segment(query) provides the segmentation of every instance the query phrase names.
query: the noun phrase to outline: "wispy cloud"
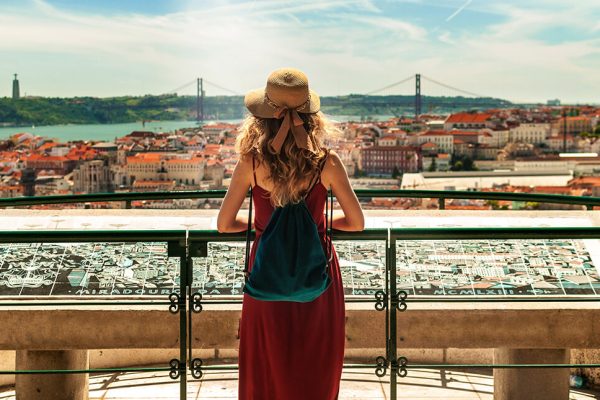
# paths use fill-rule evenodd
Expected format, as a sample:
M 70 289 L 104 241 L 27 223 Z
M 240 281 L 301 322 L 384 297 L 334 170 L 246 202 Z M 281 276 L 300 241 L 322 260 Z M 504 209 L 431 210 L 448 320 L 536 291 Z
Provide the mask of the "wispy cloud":
M 467 0 L 466 2 L 459 7 L 456 11 L 446 18 L 446 22 L 448 22 L 455 18 L 458 15 L 467 7 L 471 4 L 473 0 Z
M 165 92 L 199 76 L 240 92 L 262 86 L 269 71 L 288 64 L 305 70 L 316 90 L 323 94 L 364 93 L 418 72 L 454 86 L 475 92 L 517 100 L 541 100 L 558 97 L 573 101 L 597 100 L 600 86 L 597 76 L 600 41 L 597 37 L 599 14 L 594 0 L 582 0 L 573 6 L 557 0 L 533 0 L 525 4 L 517 0 L 498 2 L 448 1 L 442 6 L 428 0 L 376 1 L 306 0 L 300 3 L 295 0 L 240 1 L 212 0 L 177 2 L 181 7 L 165 14 L 126 13 L 102 15 L 54 7 L 46 0 L 30 0 L 27 7 L 0 8 L 0 37 L 9 38 L 0 42 L 3 61 L 0 65 L 0 96 L 9 93 L 11 73 L 20 71 L 23 85 L 30 94 L 51 95 L 104 95 L 158 93 Z M 559 28 L 581 35 L 556 41 L 545 35 Z M 427 94 L 454 95 L 442 89 L 428 86 L 423 88 Z M 484 23 L 463 17 L 455 18 L 468 7 L 470 16 L 491 22 Z M 413 89 L 408 85 L 391 93 L 410 93 Z M 209 94 L 227 94 L 217 88 L 207 88 Z M 437 24 L 441 27 L 437 33 L 431 28 Z

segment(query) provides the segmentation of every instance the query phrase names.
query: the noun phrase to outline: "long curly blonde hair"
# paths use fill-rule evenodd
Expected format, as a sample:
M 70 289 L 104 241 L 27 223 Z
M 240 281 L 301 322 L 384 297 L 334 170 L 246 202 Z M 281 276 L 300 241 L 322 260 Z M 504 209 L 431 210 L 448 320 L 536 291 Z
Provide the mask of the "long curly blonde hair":
M 313 143 L 314 152 L 297 147 L 292 134 L 288 134 L 279 154 L 273 151 L 270 144 L 281 124 L 282 120 L 273 118 L 261 118 L 250 114 L 246 117 L 241 126 L 236 141 L 236 149 L 241 157 L 247 156 L 255 157 L 258 162 L 264 164 L 269 172 L 267 179 L 273 184 L 270 194 L 270 201 L 273 206 L 282 207 L 289 203 L 297 203 L 301 200 L 313 179 L 320 163 L 327 152 L 324 143 L 325 138 L 339 135 L 339 131 L 321 112 L 313 114 L 299 114 L 309 135 L 309 140 Z

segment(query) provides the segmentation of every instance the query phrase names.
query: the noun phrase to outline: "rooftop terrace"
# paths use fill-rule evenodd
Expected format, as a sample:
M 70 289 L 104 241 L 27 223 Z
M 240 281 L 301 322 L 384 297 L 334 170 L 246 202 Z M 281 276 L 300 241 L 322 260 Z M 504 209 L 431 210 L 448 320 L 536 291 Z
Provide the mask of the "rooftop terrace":
M 367 231 L 359 233 L 336 233 L 335 237 L 345 281 L 347 300 L 347 355 L 342 398 L 476 398 L 531 399 L 531 392 L 549 399 L 567 399 L 569 372 L 585 371 L 593 379 L 599 355 L 586 349 L 600 349 L 598 289 L 600 213 L 596 211 L 367 211 Z M 220 235 L 214 232 L 216 212 L 201 210 L 74 210 L 44 211 L 9 209 L 0 218 L 0 306 L 2 318 L 0 349 L 5 360 L 15 356 L 23 391 L 41 383 L 52 386 L 52 375 L 27 375 L 26 370 L 55 369 L 64 377 L 69 370 L 104 373 L 104 377 L 90 376 L 91 397 L 125 398 L 125 391 L 163 387 L 169 398 L 193 398 L 199 394 L 228 394 L 235 386 L 235 371 L 222 362 L 236 356 L 243 250 L 243 234 Z M 469 192 L 463 196 L 504 197 L 523 200 L 523 195 Z M 128 389 L 118 386 L 124 381 L 149 378 L 143 374 L 162 375 Z M 161 367 L 127 370 L 132 375 L 124 379 L 120 366 L 157 364 Z M 600 198 L 576 198 L 572 202 L 590 206 L 600 204 Z M 71 364 L 49 365 L 59 353 Z M 6 378 L 14 368 L 5 362 L 1 368 Z M 566 201 L 567 197 L 547 195 L 536 198 Z M 87 389 L 87 380 L 80 380 L 74 386 Z M 63 380 L 72 383 L 85 373 Z M 194 363 L 195 358 L 205 360 L 201 367 Z M 385 197 L 384 191 L 374 191 L 374 195 Z M 98 379 L 108 380 L 104 389 Z M 447 198 L 462 194 L 444 193 Z M 406 366 L 399 355 L 408 357 Z M 30 357 L 41 357 L 33 364 Z

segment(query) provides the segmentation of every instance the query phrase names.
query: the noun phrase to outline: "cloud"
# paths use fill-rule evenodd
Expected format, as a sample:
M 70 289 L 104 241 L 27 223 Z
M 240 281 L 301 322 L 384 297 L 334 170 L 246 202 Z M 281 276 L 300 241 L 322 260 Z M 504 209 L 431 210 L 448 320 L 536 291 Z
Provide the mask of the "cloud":
M 455 18 L 458 15 L 468 6 L 472 3 L 473 0 L 467 0 L 464 4 L 459 7 L 456 11 L 446 18 L 446 22 L 448 22 Z
M 365 93 L 419 72 L 443 82 L 469 91 L 518 100 L 541 100 L 558 97 L 575 101 L 597 100 L 600 89 L 597 77 L 599 42 L 594 31 L 600 29 L 592 1 L 582 0 L 576 5 L 567 5 L 555 0 L 533 0 L 526 5 L 515 0 L 500 2 L 454 2 L 453 14 L 438 13 L 441 26 L 436 33 L 425 23 L 432 18 L 433 3 L 427 0 L 379 1 L 357 0 L 353 1 L 279 0 L 230 2 L 219 0 L 176 2 L 183 7 L 163 15 L 124 14 L 106 15 L 79 13 L 55 7 L 42 0 L 34 0 L 29 6 L 7 11 L 0 6 L 0 35 L 8 39 L 0 42 L 0 51 L 9 62 L 0 63 L 0 77 L 18 70 L 30 92 L 43 95 L 103 95 L 163 93 L 199 76 L 240 93 L 263 85 L 269 71 L 282 66 L 295 66 L 306 71 L 316 90 L 323 94 Z M 559 43 L 544 37 L 544 32 L 558 27 L 581 30 L 581 38 L 564 40 Z M 472 26 L 470 19 L 455 19 L 468 6 L 471 15 L 494 16 L 489 23 Z M 423 93 L 441 95 L 455 95 L 449 91 L 428 85 Z M 410 94 L 414 89 L 408 84 L 389 93 Z M 229 93 L 207 86 L 208 95 Z M 9 91 L 8 84 L 0 80 L 0 95 Z M 421 14 L 411 16 L 407 11 L 417 9 Z M 455 22 L 444 25 L 443 20 Z

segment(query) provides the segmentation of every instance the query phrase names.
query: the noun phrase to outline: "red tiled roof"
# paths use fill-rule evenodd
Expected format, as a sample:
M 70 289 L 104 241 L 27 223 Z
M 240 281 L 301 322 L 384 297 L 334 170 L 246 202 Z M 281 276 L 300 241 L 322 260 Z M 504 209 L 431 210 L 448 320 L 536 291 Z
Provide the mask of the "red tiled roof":
M 568 182 L 568 186 L 577 185 L 600 186 L 600 177 L 598 176 L 583 176 L 572 179 Z
M 175 158 L 166 160 L 167 165 L 168 164 L 198 164 L 202 162 L 202 159 L 195 157 L 197 158 L 185 159 Z
M 445 122 L 448 123 L 483 123 L 487 121 L 491 118 L 492 114 L 484 113 L 468 113 L 464 112 L 462 113 L 458 113 L 450 115 Z
M 36 161 L 40 160 L 49 161 L 66 161 L 69 159 L 65 156 L 51 156 L 39 154 L 31 154 L 30 156 L 25 159 L 28 161 Z
M 560 194 L 570 195 L 571 190 L 572 189 L 567 186 L 535 186 L 533 190 L 534 193 Z

